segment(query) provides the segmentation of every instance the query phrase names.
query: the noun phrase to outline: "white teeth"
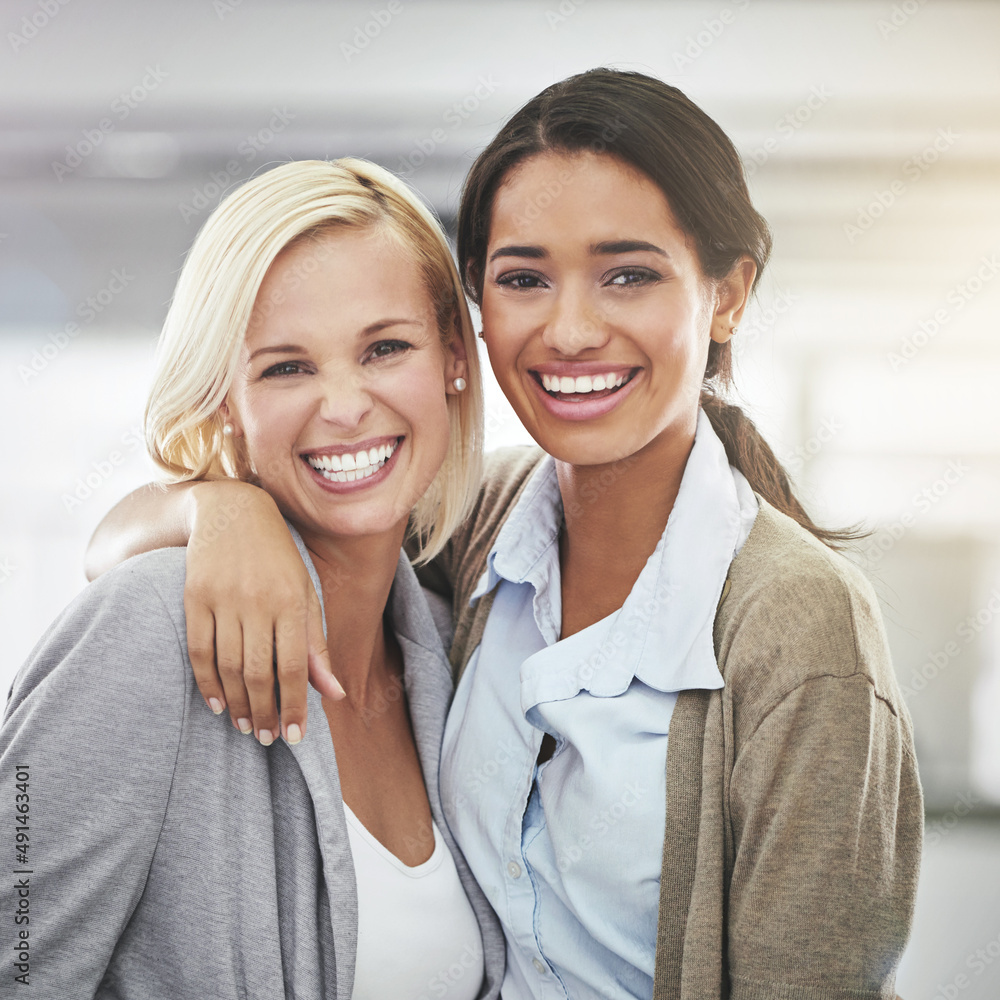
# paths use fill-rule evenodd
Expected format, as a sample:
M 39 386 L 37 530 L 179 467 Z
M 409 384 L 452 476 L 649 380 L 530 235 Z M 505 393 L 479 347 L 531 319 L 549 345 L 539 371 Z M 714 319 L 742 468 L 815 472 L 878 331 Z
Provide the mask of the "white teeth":
M 574 378 L 569 376 L 557 376 L 545 374 L 541 375 L 543 387 L 549 392 L 564 394 L 582 394 L 620 387 L 626 380 L 628 376 L 609 373 L 604 375 L 591 376 L 587 375 Z
M 328 480 L 338 482 L 352 482 L 369 477 L 379 470 L 393 454 L 398 442 L 393 442 L 353 454 L 347 453 L 336 455 L 310 456 L 307 460 L 314 469 L 323 473 Z

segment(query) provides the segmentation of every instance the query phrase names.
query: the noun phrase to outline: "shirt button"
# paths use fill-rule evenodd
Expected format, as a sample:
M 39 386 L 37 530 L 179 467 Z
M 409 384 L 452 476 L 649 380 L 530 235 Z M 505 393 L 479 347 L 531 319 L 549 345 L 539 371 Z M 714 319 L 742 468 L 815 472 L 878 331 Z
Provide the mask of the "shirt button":
M 507 868 L 509 875 L 514 879 L 519 878 L 522 872 L 521 866 L 517 862 L 512 860 L 508 863 Z
M 538 973 L 543 975 L 547 973 L 547 969 L 544 963 L 537 957 L 532 959 L 532 963 Z

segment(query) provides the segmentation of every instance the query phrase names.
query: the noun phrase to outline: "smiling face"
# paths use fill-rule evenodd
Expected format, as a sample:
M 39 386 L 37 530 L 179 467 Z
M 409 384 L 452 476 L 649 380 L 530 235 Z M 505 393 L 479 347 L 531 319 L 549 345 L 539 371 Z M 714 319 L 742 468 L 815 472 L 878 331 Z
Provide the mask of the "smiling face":
M 261 484 L 304 535 L 357 536 L 404 530 L 409 513 L 437 475 L 449 446 L 447 396 L 454 378 L 467 375 L 460 347 L 443 347 L 434 308 L 418 265 L 383 231 L 342 230 L 295 243 L 278 255 L 262 281 L 226 407 L 236 434 L 244 436 L 247 452 Z
M 648 177 L 607 154 L 545 152 L 520 163 L 505 179 L 494 197 L 481 300 L 484 335 L 495 374 L 513 408 L 536 441 L 559 460 L 575 465 L 596 465 L 692 441 L 710 340 L 727 341 L 742 312 L 753 271 L 741 263 L 735 280 L 706 280 L 691 240 L 679 227 L 664 194 Z

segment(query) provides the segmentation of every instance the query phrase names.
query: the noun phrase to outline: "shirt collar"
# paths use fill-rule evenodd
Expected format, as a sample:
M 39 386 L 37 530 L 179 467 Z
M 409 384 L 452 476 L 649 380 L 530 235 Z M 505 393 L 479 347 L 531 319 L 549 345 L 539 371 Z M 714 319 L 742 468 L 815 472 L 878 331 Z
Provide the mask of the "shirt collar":
M 660 691 L 721 688 L 725 685 L 714 654 L 713 623 L 730 563 L 746 538 L 756 515 L 757 502 L 743 476 L 729 465 L 725 450 L 704 412 L 700 410 L 695 439 L 666 528 L 621 609 L 560 645 L 579 647 L 580 655 L 561 662 L 579 665 L 550 678 L 556 698 L 572 697 L 583 688 L 598 696 L 615 696 L 627 689 L 633 678 Z M 556 636 L 561 618 L 557 539 L 563 514 L 553 459 L 549 456 L 537 469 L 496 540 L 473 599 L 492 589 L 501 579 L 547 589 L 545 605 L 552 609 Z M 594 648 L 607 650 L 613 654 L 601 657 L 600 669 L 593 670 Z M 544 621 L 535 598 L 536 620 L 545 635 Z

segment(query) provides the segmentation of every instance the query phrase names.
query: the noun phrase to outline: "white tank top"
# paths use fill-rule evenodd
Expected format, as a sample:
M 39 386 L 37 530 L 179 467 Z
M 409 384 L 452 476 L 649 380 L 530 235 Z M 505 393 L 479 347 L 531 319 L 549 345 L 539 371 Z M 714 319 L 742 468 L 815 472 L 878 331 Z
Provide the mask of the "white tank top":
M 446 996 L 451 1000 L 473 1000 L 478 995 L 485 970 L 480 927 L 460 881 L 454 860 L 436 824 L 433 824 L 434 850 L 428 861 L 413 867 L 406 866 L 367 830 L 345 802 L 345 813 L 358 890 L 358 937 L 353 1000 L 406 1000 Z

